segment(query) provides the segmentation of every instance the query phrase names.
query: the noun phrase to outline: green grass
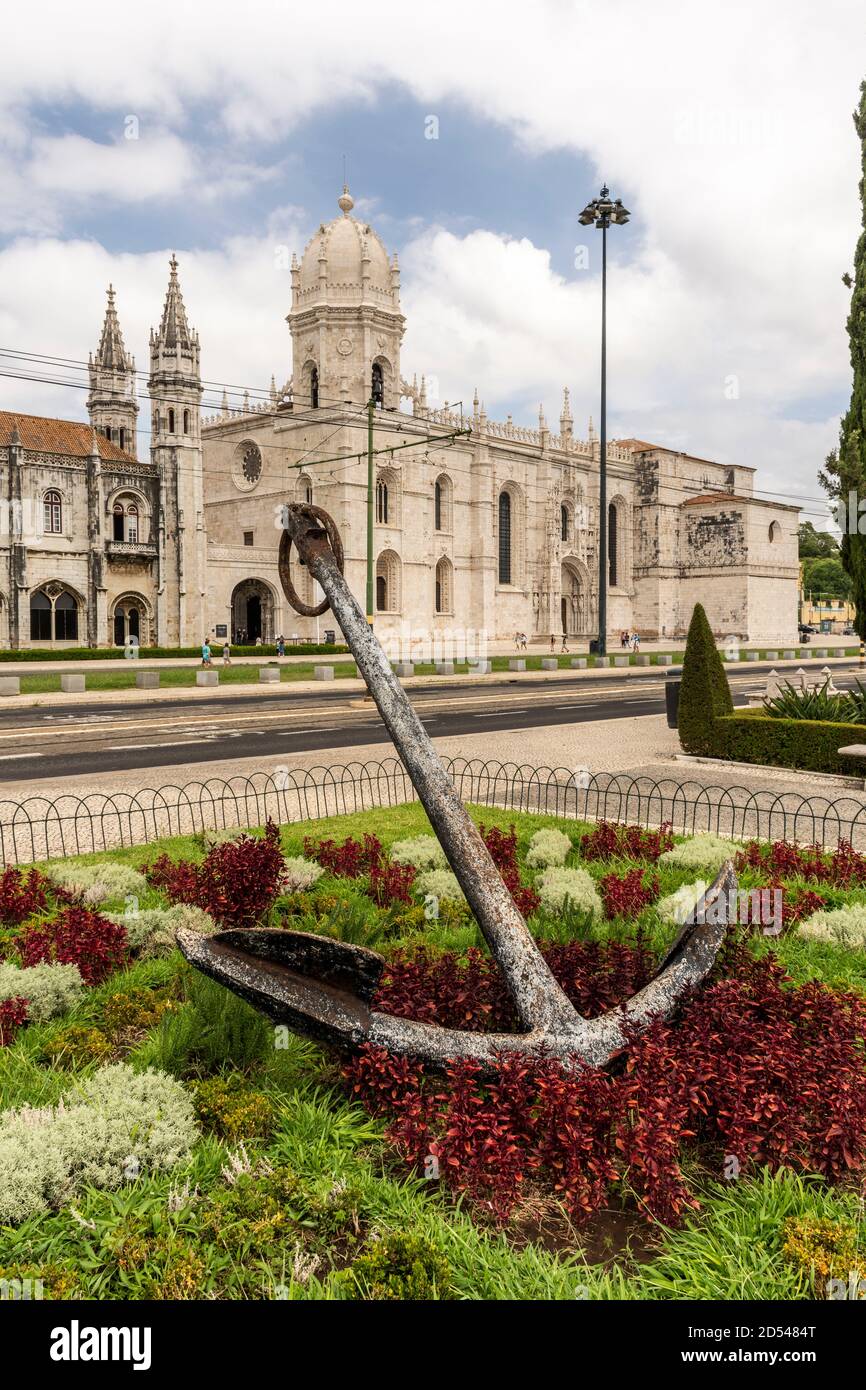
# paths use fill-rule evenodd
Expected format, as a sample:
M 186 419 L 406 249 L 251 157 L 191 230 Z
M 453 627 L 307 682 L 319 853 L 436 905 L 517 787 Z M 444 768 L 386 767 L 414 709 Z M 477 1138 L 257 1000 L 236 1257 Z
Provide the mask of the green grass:
M 646 1226 L 635 1219 L 628 1240 L 614 1239 L 604 1260 L 586 1257 L 580 1232 L 551 1244 L 488 1229 L 441 1187 L 407 1172 L 383 1136 L 382 1124 L 352 1104 L 337 1082 L 334 1057 L 313 1043 L 290 1036 L 286 1048 L 269 1045 L 270 1026 L 245 1004 L 191 970 L 176 952 L 166 960 L 139 962 L 87 993 L 72 1015 L 21 1031 L 13 1045 L 0 1049 L 0 1091 L 5 1106 L 55 1104 L 78 1078 L 100 1064 L 84 1056 L 69 1070 L 47 1066 L 42 1053 L 68 1028 L 103 1028 L 111 999 L 140 990 L 171 992 L 177 1007 L 155 1030 L 114 1040 L 118 1055 L 137 1067 L 159 1065 L 195 1088 L 197 1078 L 221 1075 L 248 1098 L 267 1097 L 273 1119 L 270 1128 L 245 1139 L 247 1175 L 232 1186 L 224 1175 L 238 1159 L 237 1145 L 206 1130 L 190 1158 L 170 1175 L 144 1175 L 115 1193 L 90 1189 L 74 1207 L 0 1231 L 0 1277 L 43 1277 L 47 1296 L 119 1299 L 182 1298 L 337 1300 L 359 1296 L 361 1262 L 403 1237 L 429 1258 L 427 1297 L 472 1300 L 807 1300 L 824 1295 L 814 1271 L 784 1252 L 786 1222 L 807 1216 L 855 1226 L 866 1248 L 866 1225 L 855 1193 L 806 1175 L 762 1172 L 729 1183 L 693 1162 L 687 1177 L 701 1207 L 678 1231 Z M 791 933 L 776 941 L 751 937 L 754 952 L 776 951 L 796 982 L 810 979 L 866 994 L 866 954 L 806 941 Z M 282 827 L 284 851 L 301 854 L 305 836 L 343 838 L 374 832 L 385 845 L 431 830 L 421 805 L 412 804 Z M 559 825 L 576 840 L 590 826 L 549 816 L 474 807 L 474 819 L 506 830 L 515 825 L 521 861 L 537 828 Z M 163 850 L 176 859 L 204 857 L 201 838 L 187 836 L 80 858 L 90 864 L 106 859 L 141 867 Z M 427 924 L 422 936 L 434 948 L 460 951 L 482 942 L 474 923 Z M 371 908 L 361 886 L 324 876 L 313 891 Z M 673 933 L 650 908 L 641 919 L 651 945 L 662 951 Z M 658 870 L 662 895 L 699 876 L 695 871 L 662 867 Z M 422 938 L 411 931 L 375 944 L 386 953 Z M 584 864 L 594 876 L 635 866 L 622 862 Z M 602 927 L 607 935 L 634 936 L 634 922 Z M 846 895 L 836 890 L 833 901 L 866 901 L 866 889 Z M 154 906 L 161 897 L 151 889 L 139 905 Z M 742 887 L 759 882 L 758 875 L 744 873 Z

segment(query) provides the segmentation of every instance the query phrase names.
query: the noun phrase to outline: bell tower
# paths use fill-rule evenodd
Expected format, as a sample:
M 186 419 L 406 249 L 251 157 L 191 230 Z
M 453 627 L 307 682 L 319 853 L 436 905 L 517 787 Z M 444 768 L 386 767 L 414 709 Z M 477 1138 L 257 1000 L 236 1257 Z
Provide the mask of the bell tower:
M 150 333 L 150 373 L 148 385 L 152 406 L 151 456 L 160 473 L 158 628 L 161 642 L 196 646 L 206 634 L 205 593 L 206 541 L 203 498 L 203 469 L 200 418 L 201 384 L 199 335 L 189 327 L 178 278 L 178 261 L 173 254 L 170 261 L 170 276 L 160 327 Z
M 109 439 L 130 455 L 137 458 L 137 429 L 136 424 L 139 407 L 136 397 L 135 364 L 133 357 L 126 353 L 115 305 L 115 292 L 110 284 L 107 293 L 107 306 L 101 335 L 95 358 L 90 353 L 88 363 L 90 392 L 86 403 L 92 425 L 97 433 Z
M 293 341 L 293 394 L 297 409 L 331 407 L 342 402 L 365 406 L 371 396 L 383 407 L 398 408 L 400 392 L 400 350 L 405 324 L 400 307 L 400 272 L 396 254 L 390 260 L 385 246 L 370 225 L 350 215 L 355 203 L 346 185 L 338 201 L 340 216 L 319 228 L 306 247 L 300 263 L 292 256 L 292 308 L 287 317 Z

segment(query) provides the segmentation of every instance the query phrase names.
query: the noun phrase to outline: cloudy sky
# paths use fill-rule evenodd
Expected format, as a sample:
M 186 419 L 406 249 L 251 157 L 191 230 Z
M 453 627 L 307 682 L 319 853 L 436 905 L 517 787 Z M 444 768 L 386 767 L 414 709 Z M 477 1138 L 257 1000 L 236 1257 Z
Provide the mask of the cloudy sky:
M 380 0 L 373 7 L 335 0 L 328 7 L 250 0 L 242 6 L 150 0 L 147 6 L 37 0 L 19 9 L 0 50 L 0 349 L 81 361 L 97 343 L 107 283 L 114 282 L 127 346 L 146 369 L 148 329 L 159 317 L 170 252 L 178 252 L 185 299 L 202 341 L 204 377 L 256 390 L 290 373 L 289 279 L 283 248 L 301 250 L 320 220 L 336 215 L 345 157 L 357 208 L 401 256 L 407 330 L 401 369 L 434 377 L 440 401 L 469 400 L 476 385 L 491 417 L 534 424 L 540 403 L 556 429 L 564 385 L 571 387 L 577 433 L 598 413 L 599 233 L 579 227 L 577 214 L 605 179 L 633 213 L 629 226 L 611 232 L 609 292 L 610 431 L 757 468 L 764 493 L 799 501 L 818 525 L 824 512 L 815 473 L 835 440 L 850 386 L 842 273 L 851 268 L 859 221 L 859 151 L 850 117 L 866 72 L 866 19 L 861 0 L 737 0 L 722 6 L 694 0 L 497 0 L 417 6 Z M 35 368 L 6 354 L 0 367 L 0 407 L 84 419 L 84 390 L 19 379 Z

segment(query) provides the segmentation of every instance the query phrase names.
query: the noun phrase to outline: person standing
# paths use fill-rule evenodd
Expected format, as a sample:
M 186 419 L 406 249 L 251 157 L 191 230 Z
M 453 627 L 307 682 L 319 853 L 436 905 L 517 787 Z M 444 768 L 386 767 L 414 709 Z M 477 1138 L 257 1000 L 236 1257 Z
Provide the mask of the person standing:
M 555 638 L 555 634 L 552 633 L 550 637 L 550 650 L 551 654 L 555 654 L 556 647 Z
M 281 634 L 277 640 L 277 653 L 278 657 L 285 657 L 285 639 Z
M 206 637 L 202 644 L 201 650 L 202 662 L 202 667 L 208 667 L 212 664 L 211 659 L 211 648 Z

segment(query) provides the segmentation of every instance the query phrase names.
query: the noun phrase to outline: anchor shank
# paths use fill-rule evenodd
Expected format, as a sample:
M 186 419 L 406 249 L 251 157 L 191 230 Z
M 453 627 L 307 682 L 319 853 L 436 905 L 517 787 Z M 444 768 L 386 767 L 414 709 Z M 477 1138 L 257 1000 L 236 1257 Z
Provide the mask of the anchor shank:
M 392 670 L 384 652 L 343 577 L 325 530 L 303 507 L 289 506 L 284 512 L 287 531 L 281 546 L 281 574 L 288 569 L 286 553 L 288 535 L 297 547 L 301 560 L 320 584 L 431 823 L 509 988 L 523 1028 L 547 1032 L 580 1031 L 583 1021 L 551 973 L 499 873 L 477 829 L 465 809 L 426 732 Z

